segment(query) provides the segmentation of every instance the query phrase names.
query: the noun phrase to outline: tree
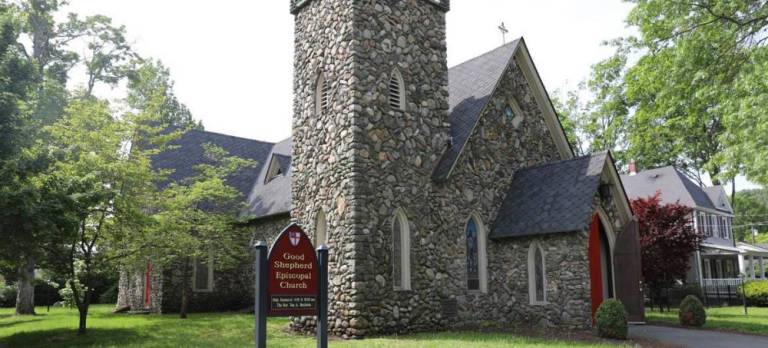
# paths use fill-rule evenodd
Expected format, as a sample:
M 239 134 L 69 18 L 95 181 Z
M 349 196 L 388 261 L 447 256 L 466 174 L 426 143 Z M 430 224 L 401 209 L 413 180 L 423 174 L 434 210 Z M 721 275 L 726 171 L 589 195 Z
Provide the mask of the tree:
M 738 240 L 752 243 L 752 228 L 754 227 L 760 233 L 755 240 L 759 243 L 764 243 L 768 242 L 768 190 L 764 189 L 749 190 L 740 191 L 733 202 L 733 207 L 736 212 L 733 223 L 734 229 L 734 235 Z
M 42 239 L 47 256 L 47 266 L 68 279 L 73 299 L 80 314 L 79 334 L 85 334 L 89 307 L 93 297 L 94 275 L 102 268 L 107 267 L 112 259 L 121 257 L 125 251 L 112 249 L 114 242 L 142 228 L 148 222 L 144 211 L 145 203 L 154 193 L 153 183 L 158 180 L 158 174 L 151 169 L 150 158 L 164 147 L 167 137 L 161 135 L 159 130 L 151 126 L 152 121 L 129 115 L 115 117 L 105 102 L 90 98 L 73 102 L 67 109 L 64 117 L 46 129 L 50 141 L 44 146 L 56 160 L 45 173 L 40 175 L 39 180 L 59 194 L 62 209 L 56 222 L 55 236 Z M 139 143 L 154 145 L 144 148 L 130 145 Z
M 41 238 L 55 236 L 47 230 L 58 217 L 49 214 L 40 207 L 58 203 L 46 201 L 59 199 L 56 195 L 42 189 L 43 182 L 35 181 L 35 177 L 50 170 L 46 165 L 55 161 L 46 151 L 32 149 L 35 142 L 43 144 L 46 133 L 39 130 L 59 120 L 72 97 L 66 87 L 69 76 L 75 66 L 84 66 L 87 76 L 87 84 L 79 98 L 90 98 L 97 83 L 115 84 L 125 77 L 130 61 L 135 57 L 125 39 L 125 28 L 112 26 L 110 18 L 102 16 L 92 16 L 81 19 L 72 13 L 63 21 L 57 22 L 54 15 L 66 1 L 54 0 L 24 0 L 9 4 L 2 2 L 3 16 L 13 20 L 13 32 L 22 35 L 21 39 L 14 41 L 11 51 L 23 58 L 19 65 L 8 72 L 8 76 L 29 72 L 32 77 L 29 88 L 31 92 L 24 99 L 24 111 L 29 115 L 24 119 L 23 144 L 18 145 L 10 167 L 6 166 L 3 173 L 6 180 L 3 212 L 10 220 L 6 220 L 8 238 L 14 241 L 12 248 L 1 255 L 5 264 L 15 264 L 19 270 L 18 283 L 17 313 L 34 314 L 34 286 L 32 282 L 34 270 L 45 255 L 39 247 Z M 75 53 L 75 49 L 85 51 L 82 56 Z
M 768 144 L 764 135 L 768 126 L 768 118 L 763 111 L 767 105 L 768 38 L 764 35 L 768 21 L 768 7 L 763 1 L 741 0 L 694 0 L 690 1 L 630 0 L 635 5 L 626 21 L 639 34 L 613 41 L 617 50 L 615 55 L 593 66 L 589 90 L 592 95 L 589 110 L 599 116 L 591 127 L 599 131 L 590 135 L 597 148 L 612 148 L 617 153 L 624 149 L 623 160 L 634 159 L 643 167 L 674 165 L 701 182 L 704 172 L 717 184 L 745 173 L 753 182 L 768 183 Z M 591 122 L 583 122 L 586 130 Z
M 11 267 L 17 268 L 19 272 L 19 286 L 16 313 L 21 315 L 34 314 L 33 293 L 30 289 L 34 276 L 34 267 L 33 256 L 19 251 L 13 242 L 19 239 L 30 241 L 23 233 L 17 233 L 22 226 L 23 217 L 29 213 L 32 208 L 27 202 L 36 194 L 28 189 L 28 182 L 24 174 L 20 159 L 27 140 L 25 133 L 29 126 L 28 114 L 22 109 L 34 76 L 31 67 L 24 58 L 19 46 L 17 27 L 19 22 L 14 9 L 0 2 L 0 77 L 0 135 L 0 207 L 0 234 L 5 239 L 0 248 L 0 258 L 6 264 L 11 263 Z M 11 262 L 24 260 L 27 262 Z M 32 269 L 28 266 L 32 261 Z
M 135 110 L 145 110 L 153 107 L 159 115 L 162 124 L 182 129 L 203 129 L 202 123 L 194 120 L 191 111 L 182 103 L 178 100 L 173 90 L 174 83 L 170 76 L 170 71 L 159 61 L 143 60 L 136 63 L 137 67 L 129 73 L 127 104 Z M 154 102 L 159 102 L 159 105 L 150 105 Z
M 555 91 L 552 97 L 552 103 L 557 113 L 567 138 L 577 156 L 585 155 L 587 152 L 585 148 L 588 135 L 585 135 L 583 130 L 584 106 L 579 95 L 580 90 L 583 88 L 583 84 L 580 84 L 580 89 L 569 91 L 565 93 L 559 90 Z
M 144 249 L 150 251 L 152 259 L 162 265 L 169 265 L 174 262 L 181 264 L 181 281 L 182 287 L 180 317 L 186 319 L 191 295 L 191 266 L 196 258 L 207 258 L 213 254 L 215 264 L 221 266 L 231 265 L 249 252 L 243 238 L 248 232 L 235 226 L 243 203 L 243 198 L 239 191 L 227 183 L 227 177 L 253 167 L 254 162 L 229 155 L 224 149 L 208 144 L 204 144 L 206 157 L 210 162 L 195 166 L 197 174 L 178 182 L 172 182 L 161 192 L 155 205 L 157 212 L 153 217 L 157 223 L 152 231 L 152 246 Z
M 651 197 L 632 200 L 631 205 L 639 224 L 643 279 L 651 290 L 652 296 L 659 296 L 661 290 L 672 285 L 675 280 L 684 280 L 689 267 L 689 263 L 692 253 L 696 251 L 704 237 L 692 228 L 690 215 L 692 209 L 679 204 L 660 204 L 660 192 Z

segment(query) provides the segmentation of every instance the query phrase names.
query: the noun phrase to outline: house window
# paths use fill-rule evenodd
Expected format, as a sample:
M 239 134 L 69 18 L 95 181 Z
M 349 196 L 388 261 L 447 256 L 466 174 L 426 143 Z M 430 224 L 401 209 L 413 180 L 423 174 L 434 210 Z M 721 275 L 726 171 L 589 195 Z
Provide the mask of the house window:
M 712 272 L 711 274 L 712 269 L 711 268 L 711 264 L 709 259 L 704 259 L 704 278 L 707 279 L 711 279 L 712 277 Z
M 725 278 L 723 274 L 723 269 L 722 260 L 718 259 L 716 261 L 715 259 L 715 264 L 716 278 Z
M 330 82 L 326 79 L 325 75 L 321 73 L 318 78 L 316 82 L 315 99 L 315 107 L 317 115 L 322 115 L 327 114 L 330 108 L 331 98 L 331 87 Z
M 706 228 L 707 234 L 707 236 L 710 237 L 714 236 L 714 227 L 713 229 L 714 222 L 713 215 L 711 214 L 707 214 L 705 215 L 706 219 L 706 223 L 707 229 Z
M 327 224 L 325 215 L 323 211 L 319 210 L 316 215 L 315 234 L 315 247 L 318 247 L 323 244 L 327 244 Z
M 403 211 L 398 209 L 393 219 L 392 226 L 392 243 L 393 285 L 396 290 L 411 290 L 410 277 L 410 234 L 408 221 Z
M 697 227 L 697 232 L 701 234 L 706 234 L 706 224 L 704 218 L 704 214 L 700 212 L 695 212 L 696 216 L 697 224 L 696 229 Z
M 406 106 L 405 99 L 405 91 L 403 79 L 401 75 L 398 70 L 394 70 L 391 75 L 388 86 L 389 104 L 393 110 L 404 111 Z
M 213 256 L 211 255 L 207 257 L 198 257 L 194 258 L 194 264 L 192 277 L 193 291 L 198 292 L 211 292 L 213 289 Z
M 528 261 L 529 285 L 529 296 L 531 304 L 541 304 L 546 303 L 547 297 L 546 271 L 544 254 L 543 250 L 538 243 L 534 242 L 529 246 Z

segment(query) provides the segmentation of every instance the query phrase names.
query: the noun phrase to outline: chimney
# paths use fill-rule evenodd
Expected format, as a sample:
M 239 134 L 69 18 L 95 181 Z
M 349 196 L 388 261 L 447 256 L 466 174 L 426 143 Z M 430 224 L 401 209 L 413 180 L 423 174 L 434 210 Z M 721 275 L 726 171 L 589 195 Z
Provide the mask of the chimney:
M 636 175 L 637 173 L 637 166 L 635 161 L 633 159 L 629 164 L 629 175 L 632 176 Z

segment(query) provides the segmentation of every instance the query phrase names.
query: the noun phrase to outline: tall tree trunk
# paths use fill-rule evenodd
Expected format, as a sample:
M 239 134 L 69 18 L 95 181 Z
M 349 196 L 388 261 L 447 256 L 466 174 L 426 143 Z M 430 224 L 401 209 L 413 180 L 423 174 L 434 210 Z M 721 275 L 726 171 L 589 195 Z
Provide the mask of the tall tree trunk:
M 34 272 L 36 263 L 34 257 L 25 257 L 18 270 L 19 279 L 18 280 L 18 287 L 16 303 L 16 315 L 35 315 L 34 300 Z
M 189 298 L 190 277 L 189 272 L 190 258 L 186 257 L 183 262 L 182 271 L 182 282 L 181 286 L 182 290 L 181 298 L 180 313 L 180 319 L 186 319 L 188 314 Z

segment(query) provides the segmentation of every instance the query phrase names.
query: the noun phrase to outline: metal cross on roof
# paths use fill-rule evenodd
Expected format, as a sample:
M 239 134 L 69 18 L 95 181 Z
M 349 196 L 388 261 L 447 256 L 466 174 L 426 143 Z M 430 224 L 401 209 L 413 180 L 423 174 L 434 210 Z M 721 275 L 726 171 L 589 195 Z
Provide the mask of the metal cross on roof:
M 503 21 L 500 26 L 498 28 L 502 34 L 503 42 L 503 44 L 506 44 L 506 34 L 509 32 L 505 25 Z

